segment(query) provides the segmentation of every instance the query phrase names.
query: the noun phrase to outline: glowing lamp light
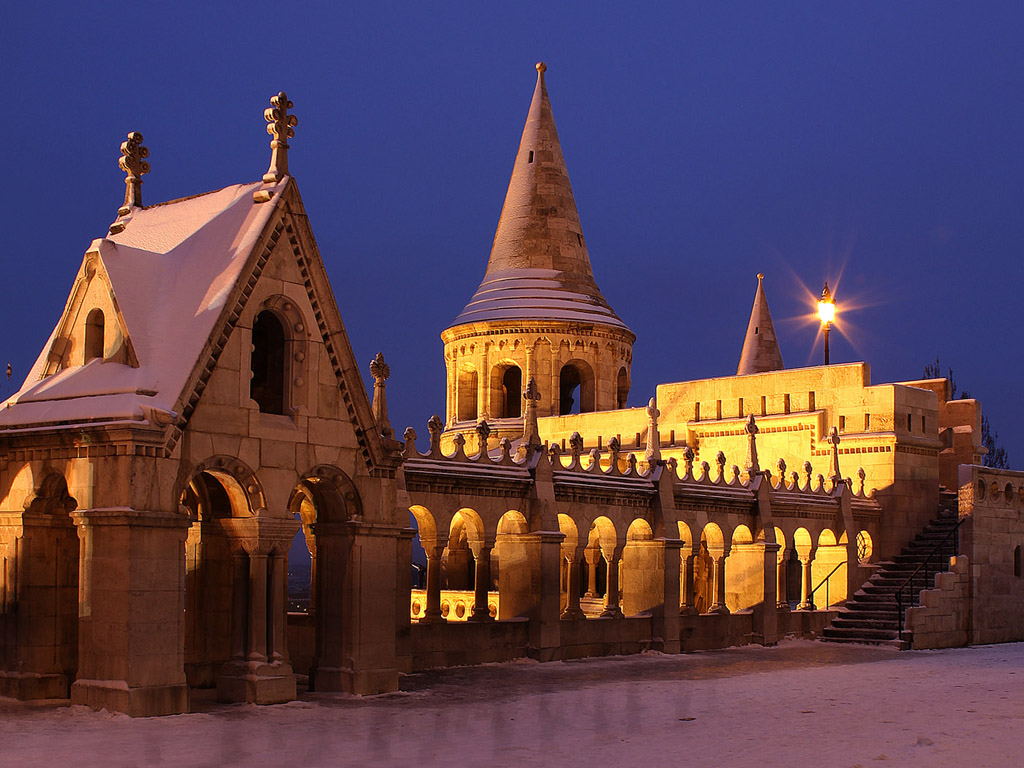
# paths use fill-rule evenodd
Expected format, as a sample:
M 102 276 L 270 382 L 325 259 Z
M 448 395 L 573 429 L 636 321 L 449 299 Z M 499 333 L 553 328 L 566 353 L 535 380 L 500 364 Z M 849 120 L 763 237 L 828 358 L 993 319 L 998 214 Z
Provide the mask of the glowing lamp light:
M 829 365 L 829 335 L 830 327 L 835 317 L 835 301 L 826 282 L 822 292 L 820 300 L 818 302 L 818 315 L 822 325 L 824 337 L 824 345 L 825 365 Z

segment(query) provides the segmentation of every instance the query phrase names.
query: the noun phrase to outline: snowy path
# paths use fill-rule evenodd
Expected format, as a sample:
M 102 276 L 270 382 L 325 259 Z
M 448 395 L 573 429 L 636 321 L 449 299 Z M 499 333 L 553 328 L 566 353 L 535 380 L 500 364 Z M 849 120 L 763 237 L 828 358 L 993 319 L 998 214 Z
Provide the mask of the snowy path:
M 0 767 L 49 766 L 185 766 L 488 765 L 584 765 L 625 759 L 651 766 L 838 766 L 1024 766 L 1024 643 L 923 653 L 789 641 L 773 649 L 752 647 L 677 656 L 651 655 L 550 664 L 516 663 L 418 674 L 403 678 L 403 692 L 369 699 L 313 694 L 291 704 L 264 708 L 196 702 L 196 714 L 142 721 L 76 707 L 33 706 L 0 698 Z

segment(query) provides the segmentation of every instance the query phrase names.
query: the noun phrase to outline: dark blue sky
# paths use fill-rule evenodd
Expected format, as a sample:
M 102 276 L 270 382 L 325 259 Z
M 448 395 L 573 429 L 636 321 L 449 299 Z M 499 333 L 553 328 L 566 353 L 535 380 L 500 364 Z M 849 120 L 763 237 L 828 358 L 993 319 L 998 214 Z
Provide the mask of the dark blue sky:
M 546 60 L 549 90 L 598 283 L 611 304 L 636 333 L 631 404 L 642 404 L 660 382 L 734 373 L 755 289 L 755 273 L 762 270 L 785 361 L 792 368 L 821 360 L 814 327 L 791 319 L 808 311 L 807 292 L 839 277 L 839 322 L 853 342 L 833 334 L 833 361 L 868 360 L 876 383 L 917 377 L 936 356 L 981 400 L 1017 468 L 1024 459 L 1020 309 L 1024 99 L 1023 6 L 1018 3 L 734 3 L 730 4 L 478 3 L 246 3 L 243 11 L 212 3 L 13 6 L 0 29 L 6 84 L 4 219 L 4 327 L 1 351 L 22 378 L 58 317 L 85 249 L 113 220 L 124 193 L 117 148 L 128 130 L 141 130 L 152 155 L 143 195 L 149 204 L 260 178 L 270 159 L 262 112 L 271 93 L 287 89 L 299 121 L 290 157 L 357 356 L 365 364 L 380 349 L 392 365 L 389 402 L 397 431 L 444 409 L 444 371 L 439 334 L 471 296 L 483 272 L 535 80 L 534 62 Z

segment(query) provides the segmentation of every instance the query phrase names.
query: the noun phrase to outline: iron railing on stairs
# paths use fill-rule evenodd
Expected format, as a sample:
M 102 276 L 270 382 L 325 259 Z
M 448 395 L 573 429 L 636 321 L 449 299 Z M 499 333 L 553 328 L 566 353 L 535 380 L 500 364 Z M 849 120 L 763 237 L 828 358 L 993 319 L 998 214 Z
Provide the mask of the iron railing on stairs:
M 825 610 L 831 605 L 829 595 L 829 588 L 828 584 L 831 577 L 834 574 L 842 567 L 846 565 L 848 561 L 844 560 L 837 564 L 811 592 L 810 597 L 810 603 L 815 606 L 814 595 L 822 586 L 825 586 L 826 599 Z
M 959 554 L 959 529 L 965 518 L 961 518 L 953 527 L 932 549 L 923 561 L 895 592 L 898 618 L 898 629 L 897 640 L 903 640 L 904 619 L 903 594 L 905 590 L 910 589 L 908 608 L 918 604 L 920 592 L 928 586 L 929 577 L 945 570 L 941 564 L 942 560 L 940 553 L 947 542 L 951 537 L 953 544 L 953 556 Z M 924 571 L 924 588 L 915 590 L 913 586 L 914 580 L 923 569 Z M 930 570 L 930 562 L 938 555 L 934 571 Z

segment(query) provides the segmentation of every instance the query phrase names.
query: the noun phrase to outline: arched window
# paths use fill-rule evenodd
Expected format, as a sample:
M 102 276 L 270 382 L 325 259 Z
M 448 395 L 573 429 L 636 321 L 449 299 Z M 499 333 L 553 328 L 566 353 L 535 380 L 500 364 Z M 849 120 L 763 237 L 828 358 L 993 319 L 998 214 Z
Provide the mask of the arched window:
M 595 390 L 593 373 L 588 364 L 581 361 L 574 361 L 562 367 L 559 378 L 559 415 L 590 412 L 595 411 Z
M 105 330 L 104 313 L 98 308 L 92 310 L 87 317 L 85 327 L 84 354 L 84 362 L 89 362 L 93 358 L 104 358 Z
M 251 369 L 252 373 L 250 396 L 258 405 L 261 412 L 275 414 L 285 414 L 286 402 L 285 389 L 286 375 L 285 334 L 283 325 L 274 312 L 266 310 L 257 315 L 253 326 L 252 337 Z
M 619 370 L 617 378 L 617 407 L 620 409 L 627 407 L 628 397 L 630 386 L 627 372 L 624 367 Z
M 505 369 L 502 375 L 501 387 L 502 395 L 502 417 L 509 418 L 519 418 L 522 414 L 522 372 L 518 366 L 512 365 Z
M 478 386 L 478 375 L 476 370 L 471 368 L 465 368 L 458 374 L 458 382 L 456 395 L 457 399 L 457 421 L 472 421 L 477 418 L 478 408 L 477 398 Z

